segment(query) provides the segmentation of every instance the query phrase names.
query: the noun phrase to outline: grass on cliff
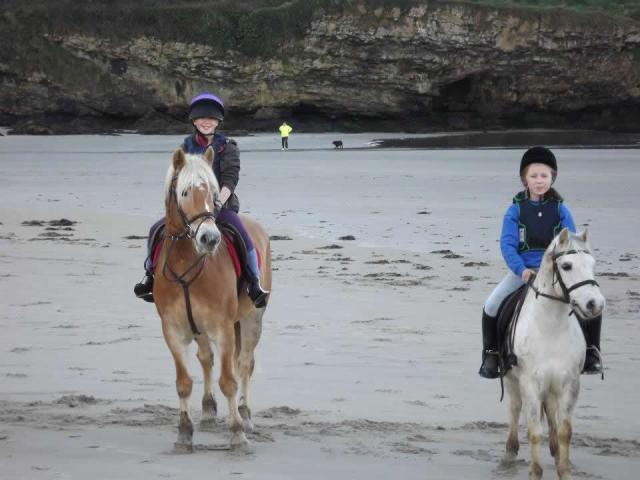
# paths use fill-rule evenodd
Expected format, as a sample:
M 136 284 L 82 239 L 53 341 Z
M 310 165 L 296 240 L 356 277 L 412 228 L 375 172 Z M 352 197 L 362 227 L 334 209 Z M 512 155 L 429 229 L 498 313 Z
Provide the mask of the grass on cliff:
M 63 35 L 78 33 L 124 41 L 143 35 L 169 41 L 209 45 L 216 51 L 222 53 L 234 50 L 252 57 L 270 56 L 288 42 L 303 36 L 317 11 L 340 2 L 336 0 L 293 0 L 285 2 L 281 0 L 178 1 L 140 0 L 135 2 L 128 0 L 95 0 L 89 4 L 64 0 L 21 2 L 7 0 L 17 23 L 35 34 L 44 30 L 54 34 Z
M 251 57 L 270 57 L 281 54 L 286 55 L 287 46 L 302 37 L 317 14 L 326 11 L 338 14 L 356 11 L 359 5 L 366 5 L 367 9 L 397 7 L 404 11 L 413 6 L 425 4 L 423 0 L 221 0 L 174 0 L 170 2 L 161 0 L 93 0 L 89 3 L 69 0 L 3 0 L 6 7 L 5 22 L 10 18 L 26 32 L 39 36 L 43 31 L 63 35 L 77 33 L 112 39 L 125 42 L 142 35 L 166 41 L 205 44 L 222 56 L 232 51 Z M 640 0 L 459 0 L 463 2 L 497 6 L 524 6 L 536 9 L 557 7 L 585 11 L 598 11 L 640 19 Z

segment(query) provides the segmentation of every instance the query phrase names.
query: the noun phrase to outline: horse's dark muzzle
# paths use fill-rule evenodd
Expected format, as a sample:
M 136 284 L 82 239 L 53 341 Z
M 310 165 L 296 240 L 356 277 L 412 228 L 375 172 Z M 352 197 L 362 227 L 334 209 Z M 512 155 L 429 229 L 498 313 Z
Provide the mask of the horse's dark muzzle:
M 220 241 L 221 237 L 218 232 L 203 232 L 199 240 L 203 248 L 207 250 L 212 251 L 216 248 Z

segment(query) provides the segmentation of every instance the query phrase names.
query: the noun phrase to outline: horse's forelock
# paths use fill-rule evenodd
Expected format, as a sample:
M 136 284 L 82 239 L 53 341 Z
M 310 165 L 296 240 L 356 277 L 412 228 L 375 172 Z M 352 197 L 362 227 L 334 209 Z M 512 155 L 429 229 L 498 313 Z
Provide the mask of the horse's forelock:
M 185 161 L 184 165 L 177 173 L 176 188 L 177 192 L 188 190 L 203 183 L 206 184 L 209 190 L 212 194 L 219 191 L 219 186 L 211 167 L 207 163 L 202 156 L 198 155 L 189 154 L 185 156 Z M 172 182 L 176 174 L 172 164 L 167 173 L 165 181 L 165 199 L 168 199 Z M 182 204 L 182 195 L 177 194 L 178 204 Z

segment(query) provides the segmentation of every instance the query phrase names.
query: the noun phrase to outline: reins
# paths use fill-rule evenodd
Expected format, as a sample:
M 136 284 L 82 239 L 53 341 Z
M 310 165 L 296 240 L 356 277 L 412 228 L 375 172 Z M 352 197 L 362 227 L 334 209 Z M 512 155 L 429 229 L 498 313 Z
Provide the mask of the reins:
M 575 284 L 568 288 L 563 280 L 557 265 L 556 260 L 562 256 L 581 253 L 586 253 L 591 256 L 590 250 L 576 250 L 574 249 L 554 254 L 552 258 L 553 262 L 553 268 L 552 285 L 559 284 L 564 296 L 559 296 L 548 294 L 541 292 L 538 288 L 533 285 L 533 281 L 529 282 L 529 286 L 536 294 L 536 299 L 540 296 L 561 302 L 567 304 L 571 304 L 569 293 L 585 285 L 594 285 L 599 287 L 599 284 L 595 280 L 591 279 L 582 281 Z M 574 308 L 572 308 L 569 315 L 575 314 Z
M 188 320 L 193 334 L 198 336 L 200 333 L 196 326 L 193 316 L 190 298 L 189 287 L 198 277 L 203 270 L 206 260 L 207 254 L 200 254 L 195 261 L 184 271 L 180 274 L 176 273 L 169 264 L 169 258 L 172 251 L 178 241 L 183 240 L 190 240 L 196 237 L 199 230 L 203 223 L 208 219 L 215 220 L 218 208 L 213 212 L 205 211 L 194 216 L 189 219 L 181 208 L 177 198 L 177 194 L 175 184 L 177 176 L 172 179 L 171 192 L 171 199 L 175 200 L 177 209 L 184 227 L 183 233 L 177 234 L 173 234 L 169 235 L 170 242 L 163 267 L 163 275 L 167 280 L 179 283 L 183 290 L 185 301 Z M 190 224 L 201 218 L 203 219 L 198 225 L 194 231 Z M 167 277 L 167 271 L 171 274 L 172 278 Z M 191 272 L 191 277 L 187 279 Z M 194 274 L 192 272 L 197 268 Z

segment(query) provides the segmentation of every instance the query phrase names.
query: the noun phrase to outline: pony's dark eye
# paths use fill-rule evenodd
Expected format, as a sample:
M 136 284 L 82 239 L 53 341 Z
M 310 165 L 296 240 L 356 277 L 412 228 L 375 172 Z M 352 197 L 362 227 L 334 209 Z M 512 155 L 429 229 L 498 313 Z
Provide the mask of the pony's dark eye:
M 182 197 L 187 197 L 189 192 L 187 191 L 189 190 L 184 190 L 182 193 Z
M 570 271 L 572 268 L 572 264 L 570 263 L 563 263 L 561 266 L 561 268 L 565 271 Z

